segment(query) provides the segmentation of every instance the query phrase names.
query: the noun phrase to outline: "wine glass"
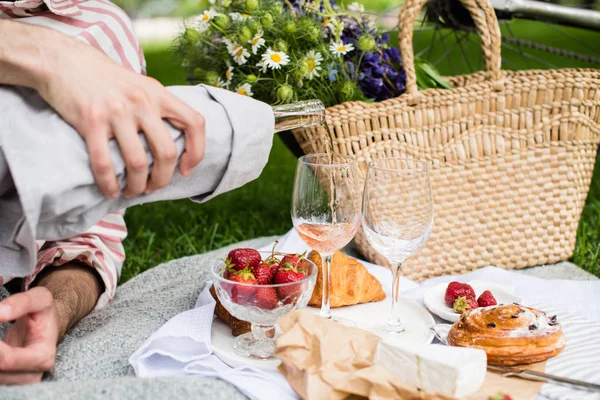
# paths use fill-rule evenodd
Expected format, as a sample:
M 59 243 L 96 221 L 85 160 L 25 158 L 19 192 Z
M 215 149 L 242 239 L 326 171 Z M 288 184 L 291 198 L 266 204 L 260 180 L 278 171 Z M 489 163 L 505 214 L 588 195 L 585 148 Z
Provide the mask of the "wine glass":
M 353 156 L 323 153 L 305 155 L 299 159 L 296 171 L 292 205 L 292 218 L 293 224 L 299 235 L 308 246 L 322 255 L 322 302 L 320 315 L 325 318 L 332 319 L 330 308 L 330 272 L 332 255 L 350 242 L 355 235 L 360 224 L 361 206 L 361 194 L 362 186 L 359 182 L 357 163 Z M 334 319 L 346 325 L 353 325 L 352 322 L 339 318 Z
M 410 159 L 394 158 L 387 158 L 369 162 L 363 197 L 362 224 L 367 240 L 375 250 L 389 261 L 392 274 L 392 309 L 387 324 L 382 327 L 377 327 L 373 330 L 380 335 L 402 333 L 404 329 L 400 321 L 399 298 L 400 270 L 404 261 L 423 247 L 430 235 L 433 225 L 433 204 L 428 167 L 425 162 Z

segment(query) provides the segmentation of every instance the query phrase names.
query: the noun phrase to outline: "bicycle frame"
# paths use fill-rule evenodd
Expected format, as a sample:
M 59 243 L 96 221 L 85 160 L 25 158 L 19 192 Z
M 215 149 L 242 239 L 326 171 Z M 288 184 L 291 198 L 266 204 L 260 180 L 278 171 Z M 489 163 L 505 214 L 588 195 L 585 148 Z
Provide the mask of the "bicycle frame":
M 569 25 L 591 29 L 600 30 L 600 12 L 592 10 L 569 7 L 560 5 L 531 0 L 489 0 L 495 10 L 508 13 L 513 16 L 536 19 L 540 18 L 553 20 L 562 24 Z

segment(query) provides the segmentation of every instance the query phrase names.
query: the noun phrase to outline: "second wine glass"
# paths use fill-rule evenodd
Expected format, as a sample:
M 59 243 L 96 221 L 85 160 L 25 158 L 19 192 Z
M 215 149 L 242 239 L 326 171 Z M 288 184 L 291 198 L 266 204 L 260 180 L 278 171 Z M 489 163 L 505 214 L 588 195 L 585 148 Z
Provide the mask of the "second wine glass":
M 320 315 L 331 320 L 330 301 L 329 303 L 331 259 L 332 255 L 350 242 L 357 232 L 360 223 L 362 186 L 359 182 L 357 163 L 353 156 L 335 154 L 331 155 L 323 153 L 305 155 L 298 160 L 294 186 L 292 206 L 292 220 L 296 230 L 307 245 L 321 254 L 322 258 L 322 302 Z M 336 318 L 335 320 L 352 326 L 351 322 Z
M 392 308 L 387 325 L 374 329 L 380 335 L 401 333 L 405 330 L 400 320 L 399 297 L 400 273 L 402 263 L 424 246 L 430 235 L 433 225 L 433 204 L 428 167 L 424 162 L 410 159 L 394 158 L 386 158 L 369 163 L 363 198 L 363 209 L 362 226 L 368 241 L 375 250 L 389 261 L 392 274 Z

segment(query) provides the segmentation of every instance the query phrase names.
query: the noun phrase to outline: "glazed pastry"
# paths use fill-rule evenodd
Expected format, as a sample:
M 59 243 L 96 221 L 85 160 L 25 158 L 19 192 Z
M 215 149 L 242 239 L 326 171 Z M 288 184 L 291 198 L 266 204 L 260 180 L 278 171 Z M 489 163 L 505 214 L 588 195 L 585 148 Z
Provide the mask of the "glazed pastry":
M 216 303 L 214 314 L 220 319 L 224 322 L 231 327 L 233 336 L 237 336 L 251 331 L 251 323 L 249 322 L 240 320 L 230 314 L 220 302 L 217 296 L 213 285 L 209 290 Z
M 334 308 L 362 303 L 382 301 L 386 296 L 382 289 L 381 283 L 376 278 L 370 274 L 364 266 L 357 260 L 346 255 L 338 251 L 332 255 L 331 270 L 330 297 L 330 307 Z M 321 307 L 322 291 L 322 266 L 320 253 L 313 251 L 307 257 L 319 267 L 316 284 L 311 298 L 308 303 L 309 306 L 317 307 Z
M 567 344 L 560 324 L 555 316 L 550 317 L 538 310 L 514 304 L 479 308 L 465 312 L 457 323 L 452 326 L 448 336 L 448 344 L 455 346 L 480 348 L 486 352 L 488 359 L 488 364 L 493 365 L 506 366 L 522 364 L 529 364 L 544 361 L 559 354 Z

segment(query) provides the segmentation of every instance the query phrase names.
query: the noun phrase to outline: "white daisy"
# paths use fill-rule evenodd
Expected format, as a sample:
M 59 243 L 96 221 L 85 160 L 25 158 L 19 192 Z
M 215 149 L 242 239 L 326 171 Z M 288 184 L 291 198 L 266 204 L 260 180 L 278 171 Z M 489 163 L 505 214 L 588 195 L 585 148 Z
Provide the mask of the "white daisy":
M 227 85 L 225 81 L 224 82 L 221 78 L 217 78 L 217 80 L 214 84 L 213 86 L 217 88 L 227 88 L 228 85 Z
M 232 12 L 234 13 L 229 13 L 229 17 L 233 20 L 231 21 L 243 21 L 251 18 L 249 14 L 244 13 Z
M 361 13 L 365 11 L 364 5 L 357 2 L 354 2 L 347 6 L 348 11 L 357 12 Z
M 349 43 L 345 44 L 341 41 L 337 43 L 333 42 L 330 45 L 329 50 L 335 55 L 340 56 L 344 55 L 353 50 L 354 50 L 354 47 L 352 43 Z
M 261 68 L 261 72 L 266 73 L 268 67 L 266 63 L 265 64 L 262 60 L 256 64 L 256 67 Z
M 250 55 L 250 53 L 244 48 L 240 45 L 233 43 L 229 47 L 228 49 L 235 62 L 239 65 L 244 65 L 247 61 L 247 59 Z
M 257 54 L 258 49 L 264 45 L 266 41 L 262 38 L 263 32 L 259 31 L 252 39 L 247 42 L 252 45 L 252 52 L 253 54 Z
M 332 30 L 334 30 L 336 21 L 337 21 L 335 17 L 331 17 L 333 18 L 327 18 L 323 20 L 322 25 L 324 27 L 326 27 Z
M 213 9 L 211 9 L 205 11 L 197 17 L 195 18 L 195 22 L 202 28 L 206 29 L 208 27 L 209 23 L 214 17 L 218 15 Z
M 236 93 L 240 94 L 245 96 L 252 97 L 253 95 L 251 88 L 251 85 L 248 83 L 244 83 L 236 89 Z
M 224 87 L 229 87 L 229 84 L 230 86 L 234 74 L 233 71 L 234 70 L 233 66 L 229 65 L 227 70 L 225 72 L 225 82 Z
M 320 65 L 323 58 L 320 52 L 316 52 L 315 50 L 310 50 L 303 59 L 306 64 L 308 69 L 305 75 L 308 79 L 312 79 L 318 76 L 321 69 Z
M 263 64 L 272 69 L 279 69 L 283 66 L 289 64 L 289 56 L 283 52 L 278 52 L 274 51 L 269 47 L 266 52 L 261 56 L 261 60 Z

